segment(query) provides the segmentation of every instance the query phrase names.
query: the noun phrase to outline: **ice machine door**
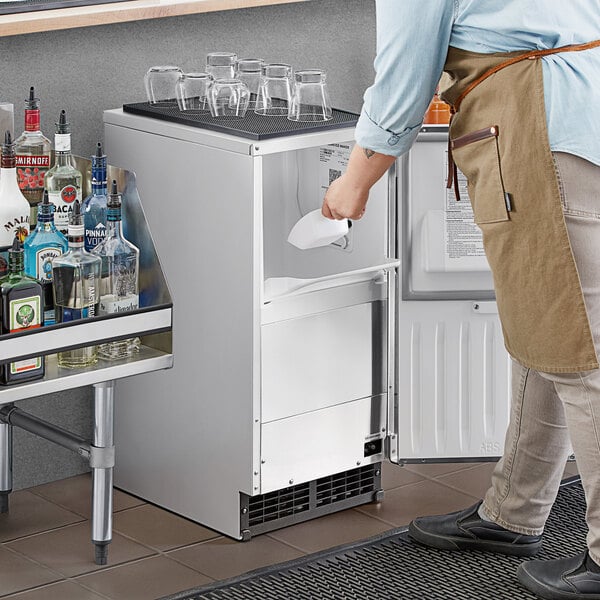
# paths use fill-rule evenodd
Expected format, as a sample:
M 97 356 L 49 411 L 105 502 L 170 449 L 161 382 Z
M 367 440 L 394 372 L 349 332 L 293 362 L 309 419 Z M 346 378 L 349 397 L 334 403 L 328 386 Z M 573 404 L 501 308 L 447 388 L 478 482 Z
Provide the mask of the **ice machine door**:
M 510 359 L 504 347 L 502 331 L 494 296 L 491 272 L 484 255 L 480 229 L 474 223 L 464 178 L 461 174 L 461 199 L 456 201 L 453 190 L 446 190 L 448 128 L 423 129 L 410 153 L 399 160 L 399 206 L 398 213 L 399 251 L 402 261 L 397 294 L 396 330 L 395 401 L 391 407 L 389 456 L 393 462 L 444 461 L 495 458 L 502 454 L 510 402 Z
M 402 261 L 402 298 L 407 299 L 494 299 L 492 276 L 484 253 L 481 232 L 473 219 L 473 212 L 467 193 L 465 176 L 459 173 L 460 201 L 456 201 L 454 189 L 446 189 L 448 162 L 448 136 L 447 127 L 437 127 L 423 128 L 410 152 L 401 158 L 398 166 L 400 207 L 399 250 Z

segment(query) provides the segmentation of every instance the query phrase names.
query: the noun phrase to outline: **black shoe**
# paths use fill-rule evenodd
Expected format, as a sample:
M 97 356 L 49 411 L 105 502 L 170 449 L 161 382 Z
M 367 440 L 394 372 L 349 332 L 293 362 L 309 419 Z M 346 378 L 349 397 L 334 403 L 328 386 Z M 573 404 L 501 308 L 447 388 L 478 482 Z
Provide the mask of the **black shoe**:
M 571 558 L 543 561 L 538 560 L 522 563 L 517 570 L 518 579 L 521 584 L 541 598 L 549 600 L 600 600 L 600 573 L 589 569 L 586 564 L 587 552 Z
M 444 515 L 417 518 L 410 523 L 408 532 L 410 537 L 418 542 L 431 547 L 449 550 L 464 550 L 468 549 L 494 552 L 522 556 L 534 556 L 542 546 L 542 536 L 525 535 L 512 532 L 492 522 L 483 520 L 477 513 L 482 501 L 473 506 L 464 510 Z

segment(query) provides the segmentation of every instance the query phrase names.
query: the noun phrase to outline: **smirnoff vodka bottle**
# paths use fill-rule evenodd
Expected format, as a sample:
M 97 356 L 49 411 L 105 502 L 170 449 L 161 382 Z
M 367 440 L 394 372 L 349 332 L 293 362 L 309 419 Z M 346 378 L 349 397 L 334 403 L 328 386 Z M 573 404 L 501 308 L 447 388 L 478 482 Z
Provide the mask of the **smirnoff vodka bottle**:
M 39 99 L 35 97 L 34 87 L 31 87 L 29 97 L 25 102 L 25 129 L 15 142 L 16 164 L 19 188 L 30 204 L 30 226 L 31 230 L 35 229 L 36 223 L 37 206 L 42 200 L 46 174 L 50 167 L 51 151 L 51 141 L 44 136 L 40 128 L 40 108 Z
M 55 205 L 55 223 L 58 230 L 66 235 L 68 229 L 70 212 L 71 214 L 75 201 L 81 202 L 82 186 L 82 173 L 76 169 L 73 156 L 71 152 L 71 130 L 64 110 L 62 110 L 59 117 L 59 121 L 56 125 L 55 144 L 55 163 L 45 176 L 45 185 L 50 201 Z
M 139 250 L 123 237 L 121 214 L 121 195 L 117 191 L 117 182 L 113 180 L 107 204 L 107 231 L 106 238 L 94 249 L 93 254 L 100 257 L 102 261 L 99 314 L 122 313 L 137 309 L 139 305 L 138 286 L 139 260 Z M 108 360 L 114 360 L 127 357 L 138 351 L 140 343 L 139 338 L 132 338 L 99 345 L 99 354 L 101 358 Z

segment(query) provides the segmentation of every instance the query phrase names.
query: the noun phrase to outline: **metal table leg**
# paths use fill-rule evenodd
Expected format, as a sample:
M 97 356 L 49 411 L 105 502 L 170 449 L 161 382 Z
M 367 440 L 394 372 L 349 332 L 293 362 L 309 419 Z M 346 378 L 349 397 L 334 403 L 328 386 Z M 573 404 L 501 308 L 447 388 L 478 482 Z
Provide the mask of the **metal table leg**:
M 12 490 L 12 426 L 7 423 L 0 422 L 0 513 L 6 513 L 9 509 L 9 495 Z
M 93 474 L 92 527 L 92 541 L 95 546 L 95 560 L 98 565 L 107 564 L 108 546 L 112 538 L 113 479 L 114 452 L 113 439 L 114 427 L 114 395 L 115 381 L 108 381 L 94 385 L 94 402 L 95 406 L 94 433 L 90 464 Z M 98 457 L 96 461 L 94 454 Z

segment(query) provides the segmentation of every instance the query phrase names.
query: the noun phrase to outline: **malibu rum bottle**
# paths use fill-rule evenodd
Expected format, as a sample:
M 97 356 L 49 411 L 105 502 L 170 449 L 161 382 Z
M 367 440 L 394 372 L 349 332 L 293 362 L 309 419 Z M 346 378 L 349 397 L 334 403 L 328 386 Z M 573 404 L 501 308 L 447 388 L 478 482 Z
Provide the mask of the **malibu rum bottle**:
M 99 314 L 103 315 L 108 314 L 127 312 L 139 308 L 138 284 L 139 264 L 139 249 L 123 237 L 121 213 L 122 196 L 117 192 L 117 182 L 113 180 L 107 203 L 107 229 L 106 238 L 94 249 L 93 254 L 100 257 L 102 261 Z M 138 337 L 99 345 L 99 357 L 108 360 L 114 360 L 128 357 L 139 350 L 140 341 Z
M 37 206 L 42 200 L 46 174 L 50 167 L 51 151 L 51 141 L 43 135 L 40 126 L 40 101 L 35 96 L 34 87 L 31 87 L 29 97 L 25 102 L 25 129 L 15 142 L 16 164 L 19 188 L 30 204 L 30 227 L 32 231 L 36 225 Z
M 101 261 L 99 257 L 92 255 L 84 249 L 84 231 L 83 218 L 79 201 L 75 199 L 68 230 L 68 252 L 52 260 L 52 270 L 56 324 L 82 319 L 91 318 L 98 314 L 99 289 Z M 78 368 L 90 366 L 98 361 L 96 345 L 82 348 L 58 353 L 58 365 L 67 368 Z
M 73 156 L 71 152 L 71 131 L 64 109 L 60 114 L 58 123 L 56 123 L 55 146 L 55 163 L 45 176 L 45 187 L 48 192 L 50 201 L 55 205 L 55 223 L 58 230 L 66 234 L 68 230 L 69 216 L 73 208 L 75 201 L 81 202 L 82 188 L 82 173 L 76 169 Z
M 0 161 L 0 276 L 7 274 L 7 251 L 11 246 L 15 237 L 18 237 L 19 241 L 23 242 L 29 232 L 30 205 L 21 192 L 17 183 L 15 148 L 10 132 L 6 130 L 2 152 L 2 157 Z
M 55 317 L 52 284 L 52 261 L 68 250 L 67 238 L 56 229 L 54 222 L 54 205 L 49 202 L 48 193 L 44 191 L 43 201 L 38 205 L 38 217 L 36 229 L 26 238 L 24 245 L 24 255 L 25 273 L 29 276 L 36 279 L 42 286 L 44 302 L 44 325 L 51 325 L 55 323 Z
M 20 240 L 15 237 L 13 245 L 9 251 L 9 272 L 0 281 L 1 311 L 1 330 L 2 334 L 12 333 L 40 327 L 43 323 L 43 302 L 41 285 L 34 279 L 24 274 L 24 254 Z M 0 372 L 0 383 L 7 385 L 44 377 L 44 357 L 36 357 L 2 365 Z

